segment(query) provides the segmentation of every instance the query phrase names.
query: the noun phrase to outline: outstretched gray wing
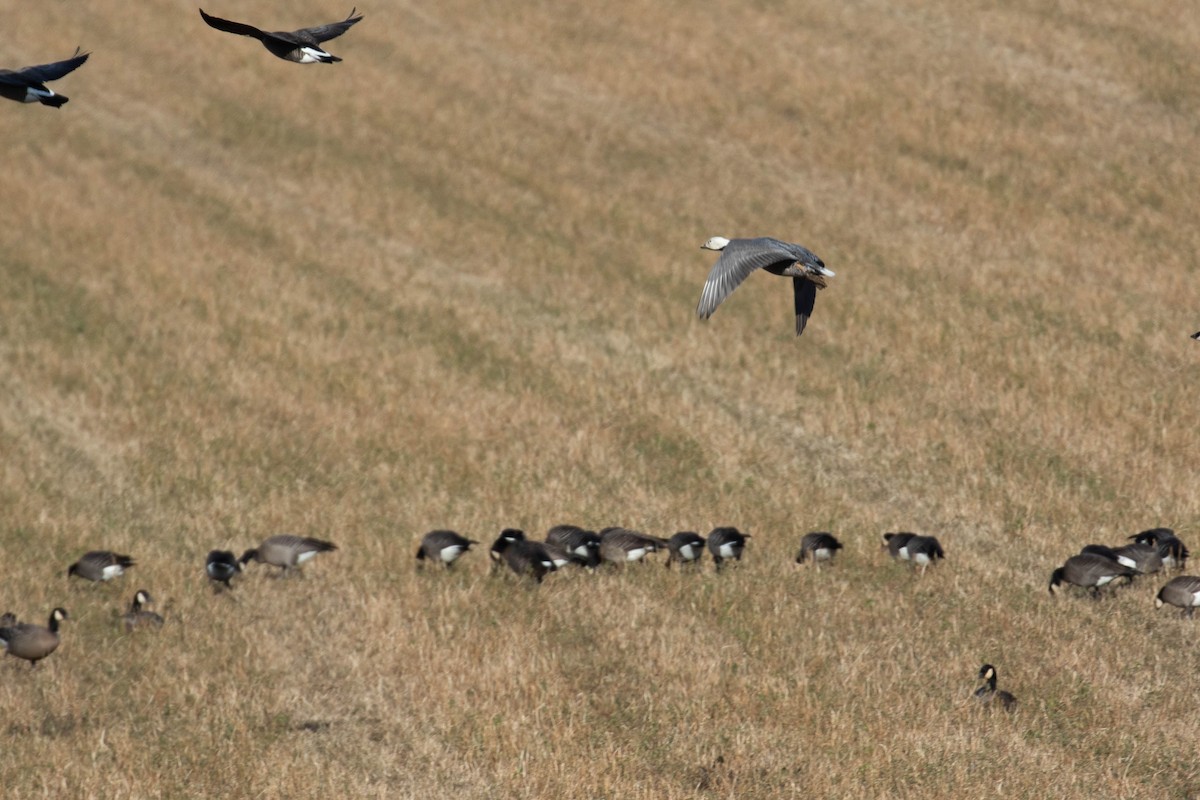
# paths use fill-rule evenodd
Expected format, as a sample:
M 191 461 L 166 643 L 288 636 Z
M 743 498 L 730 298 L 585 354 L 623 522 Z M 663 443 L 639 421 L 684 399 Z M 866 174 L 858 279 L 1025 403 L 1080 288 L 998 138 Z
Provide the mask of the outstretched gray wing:
M 81 66 L 89 57 L 89 53 L 79 54 L 78 48 L 75 56 L 69 59 L 44 65 L 30 66 L 5 75 L 0 75 L 0 79 L 7 83 L 17 83 L 17 79 L 21 79 L 21 83 L 27 82 L 34 83 L 43 83 L 61 78 Z
M 295 31 L 296 36 L 310 37 L 319 43 L 338 37 L 363 18 L 362 14 L 355 17 L 357 11 L 354 7 L 346 19 L 342 21 Z
M 797 258 L 782 243 L 772 239 L 762 238 L 758 239 L 734 239 L 722 250 L 707 279 L 697 309 L 697 316 L 708 319 L 719 305 L 751 274 L 757 270 L 779 262 L 794 262 Z

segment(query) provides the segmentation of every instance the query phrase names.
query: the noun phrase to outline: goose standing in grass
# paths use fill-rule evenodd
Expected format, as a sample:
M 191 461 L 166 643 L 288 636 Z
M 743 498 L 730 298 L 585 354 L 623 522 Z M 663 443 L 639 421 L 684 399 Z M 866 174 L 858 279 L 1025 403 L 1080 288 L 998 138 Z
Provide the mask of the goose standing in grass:
M 154 601 L 146 590 L 139 588 L 131 602 L 129 611 L 122 616 L 122 621 L 126 631 L 131 631 L 139 627 L 160 628 L 164 621 L 162 616 L 143 607 Z
M 282 575 L 287 575 L 295 568 L 313 558 L 318 554 L 338 550 L 337 546 L 330 542 L 310 537 L 302 537 L 290 534 L 282 534 L 268 537 L 256 548 L 249 549 L 240 557 L 240 562 L 243 566 L 252 560 L 258 563 L 263 563 L 279 567 Z
M 666 548 L 667 542 L 657 537 L 649 536 L 640 532 L 620 527 L 609 527 L 600 531 L 600 554 L 603 561 L 618 564 L 641 561 L 649 554 Z
M 479 543 L 449 530 L 435 530 L 425 534 L 415 556 L 418 561 L 428 560 L 441 562 L 447 569 L 451 568 L 457 559 L 470 550 L 471 546 Z
M 978 674 L 978 680 L 985 681 L 984 685 L 978 688 L 973 695 L 982 706 L 990 706 L 994 703 L 999 703 L 1005 711 L 1015 711 L 1017 704 L 1016 698 L 1009 692 L 1002 690 L 997 690 L 997 675 L 995 667 L 990 664 L 983 664 Z
M 80 53 L 77 47 L 75 55 L 67 60 L 42 65 L 25 67 L 17 70 L 0 69 L 0 97 L 26 103 L 39 102 L 45 105 L 57 108 L 68 102 L 68 98 L 55 92 L 44 84 L 50 81 L 60 79 L 86 62 L 90 53 Z
M 1149 545 L 1157 548 L 1159 555 L 1162 560 L 1164 568 L 1170 569 L 1175 568 L 1184 569 L 1190 553 L 1182 541 L 1177 537 L 1172 529 L 1160 527 L 1146 530 L 1129 537 L 1134 543 Z
M 542 543 L 526 539 L 524 532 L 518 529 L 504 528 L 491 548 L 491 554 L 498 563 L 504 563 L 518 576 L 531 575 L 536 583 L 540 584 L 547 573 L 557 570 L 553 559 Z
M 722 302 L 752 273 L 761 268 L 775 275 L 792 277 L 797 336 L 801 335 L 813 310 L 817 290 L 826 287 L 826 278 L 833 277 L 835 273 L 825 267 L 824 262 L 813 252 L 802 246 L 767 237 L 732 239 L 716 236 L 707 240 L 700 248 L 721 252 L 707 279 L 696 312 L 701 319 L 708 319 Z
M 27 660 L 33 668 L 38 661 L 50 655 L 59 646 L 59 623 L 69 618 L 66 610 L 60 607 L 53 610 L 50 616 L 48 625 L 44 627 L 30 623 L 17 623 L 0 629 L 0 642 L 11 656 Z
M 232 551 L 213 550 L 209 552 L 206 561 L 206 575 L 215 583 L 215 591 L 219 592 L 222 584 L 228 591 L 233 588 L 231 582 L 234 576 L 241 571 L 241 565 Z
M 668 569 L 674 561 L 684 565 L 691 563 L 699 565 L 705 548 L 705 539 L 695 532 L 691 531 L 680 531 L 671 536 L 667 543 L 669 554 L 665 564 Z
M 1120 578 L 1125 578 L 1128 583 L 1138 572 L 1135 568 L 1094 553 L 1087 553 L 1070 557 L 1061 567 L 1054 570 L 1049 583 L 1049 591 L 1051 595 L 1057 594 L 1064 582 L 1089 590 L 1094 599 L 1098 597 L 1100 588 Z
M 76 562 L 70 565 L 67 571 L 67 577 L 77 576 L 93 582 L 102 582 L 111 580 L 123 575 L 126 570 L 137 564 L 131 556 L 119 554 L 109 551 L 91 551 L 86 553 Z
M 274 55 L 282 59 L 302 64 L 315 63 L 334 63 L 343 60 L 327 52 L 320 45 L 324 42 L 340 36 L 362 19 L 362 15 L 355 16 L 356 8 L 350 12 L 346 19 L 338 22 L 287 32 L 265 32 L 253 26 L 212 16 L 199 8 L 201 17 L 209 26 L 221 31 L 256 38 Z
M 706 544 L 713 558 L 715 566 L 718 571 L 722 569 L 724 561 L 730 559 L 740 562 L 743 553 L 750 535 L 739 531 L 736 527 L 725 526 L 714 528 L 707 537 Z
M 599 563 L 600 536 L 593 531 L 578 526 L 567 524 L 559 524 L 549 529 L 545 538 L 546 543 L 556 544 L 585 559 L 593 567 Z
M 1200 606 L 1200 577 L 1188 576 L 1180 576 L 1173 579 L 1163 586 L 1156 598 L 1155 603 L 1156 608 L 1161 608 L 1165 603 L 1180 608 L 1184 616 L 1191 618 L 1197 606 Z
M 829 532 L 811 532 L 802 537 L 800 549 L 795 559 L 796 563 L 802 564 L 810 559 L 815 565 L 823 561 L 831 561 L 838 550 L 843 549 L 843 545 Z

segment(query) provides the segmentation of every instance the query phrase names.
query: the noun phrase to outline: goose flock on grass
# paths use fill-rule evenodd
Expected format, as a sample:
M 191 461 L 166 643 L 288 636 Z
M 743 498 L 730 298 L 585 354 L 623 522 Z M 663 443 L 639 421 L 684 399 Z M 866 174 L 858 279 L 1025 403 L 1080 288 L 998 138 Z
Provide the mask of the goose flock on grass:
M 594 532 L 572 525 L 552 527 L 543 542 L 532 541 L 520 529 L 504 528 L 489 550 L 493 570 L 504 567 L 539 584 L 550 574 L 572 565 L 593 571 L 606 564 L 619 565 L 645 561 L 649 555 L 666 550 L 665 566 L 698 567 L 707 549 L 716 571 L 741 560 L 751 535 L 732 527 L 716 527 L 706 538 L 693 531 L 681 531 L 666 539 L 615 526 Z M 768 237 L 730 239 L 714 235 L 700 247 L 720 253 L 704 285 L 696 312 L 704 320 L 751 274 L 760 270 L 792 279 L 796 336 L 803 334 L 814 307 L 816 294 L 834 274 L 815 253 L 803 246 Z M 1052 595 L 1071 584 L 1099 597 L 1102 588 L 1140 576 L 1184 567 L 1189 551 L 1170 529 L 1156 528 L 1134 535 L 1134 543 L 1116 547 L 1088 545 L 1053 571 L 1048 589 Z M 317 555 L 338 550 L 332 542 L 287 534 L 269 537 L 237 558 L 232 551 L 212 550 L 205 560 L 205 574 L 219 593 L 233 590 L 235 580 L 249 562 L 277 567 L 284 578 Z M 299 64 L 341 62 L 321 45 L 343 34 L 364 18 L 354 9 L 342 21 L 286 32 L 267 32 L 251 25 L 214 16 L 199 8 L 201 19 L 215 30 L 257 39 L 273 56 Z M 0 68 L 0 97 L 59 108 L 69 100 L 46 85 L 81 67 L 91 55 L 78 50 L 66 60 L 12 70 Z M 11 612 L 0 616 L 0 642 L 8 654 L 35 665 L 58 649 L 61 623 L 70 617 L 63 607 L 52 609 L 46 626 L 19 622 Z M 937 538 L 906 532 L 884 533 L 882 545 L 893 559 L 908 562 L 922 574 L 946 555 Z M 106 583 L 121 577 L 137 563 L 129 556 L 99 549 L 87 552 L 67 568 L 67 577 Z M 437 562 L 449 569 L 479 542 L 442 528 L 425 534 L 415 555 L 420 562 Z M 1200 603 L 1200 578 L 1182 575 L 1167 582 L 1156 595 L 1155 606 L 1173 605 L 1189 618 Z M 830 564 L 843 545 L 829 532 L 812 532 L 802 537 L 796 563 Z M 164 618 L 146 607 L 154 601 L 147 590 L 138 589 L 121 621 L 126 631 L 161 628 Z M 1017 705 L 1014 695 L 997 688 L 997 669 L 986 663 L 980 668 L 975 698 L 984 706 L 995 704 L 1011 712 Z

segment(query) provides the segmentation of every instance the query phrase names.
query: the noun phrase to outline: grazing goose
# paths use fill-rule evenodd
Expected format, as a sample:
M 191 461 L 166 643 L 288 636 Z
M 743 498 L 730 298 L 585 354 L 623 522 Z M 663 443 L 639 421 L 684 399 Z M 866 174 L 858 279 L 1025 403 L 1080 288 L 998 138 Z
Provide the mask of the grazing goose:
M 1080 552 L 1081 555 L 1091 554 L 1104 557 L 1128 567 L 1136 569 L 1136 561 L 1130 556 L 1123 555 L 1115 548 L 1103 545 L 1095 544 L 1090 544 L 1083 547 Z
M 804 564 L 810 557 L 814 564 L 819 564 L 820 561 L 831 561 L 838 550 L 843 549 L 843 545 L 829 532 L 810 532 L 802 538 L 800 549 L 795 559 L 796 563 Z
M 491 551 L 495 558 L 504 563 L 518 576 L 531 575 L 539 585 L 546 574 L 557 569 L 553 559 L 543 543 L 527 540 L 523 531 L 509 528 L 502 530 L 499 536 L 492 546 Z
M 320 46 L 322 42 L 338 37 L 363 18 L 356 15 L 356 9 L 352 10 L 345 20 L 315 27 L 305 28 L 290 32 L 266 32 L 247 24 L 227 20 L 212 16 L 200 9 L 201 18 L 211 27 L 224 32 L 252 37 L 259 40 L 272 54 L 282 59 L 302 64 L 315 63 L 334 63 L 343 60 L 327 52 Z
M 447 530 L 436 530 L 426 533 L 416 553 L 416 558 L 419 562 L 427 559 L 443 563 L 447 569 L 451 568 L 454 562 L 465 553 L 469 551 L 470 547 L 478 542 L 464 537 L 453 531 Z
M 555 566 L 556 570 L 561 569 L 571 564 L 581 567 L 591 567 L 596 565 L 589 564 L 586 558 L 577 554 L 563 546 L 559 544 L 551 542 L 545 542 L 540 544 L 550 557 Z
M 145 589 L 139 589 L 132 600 L 129 611 L 121 617 L 126 631 L 131 631 L 139 627 L 161 628 L 164 620 L 161 616 L 142 607 L 154 601 Z
M 600 531 L 600 554 L 603 561 L 618 564 L 640 561 L 647 555 L 665 548 L 667 544 L 665 540 L 621 527 L 609 527 Z
M 735 527 L 726 526 L 714 528 L 707 537 L 706 544 L 713 558 L 716 569 L 720 571 L 725 560 L 730 559 L 740 561 L 748 539 L 752 538 L 750 534 L 744 534 Z
M 239 560 L 243 566 L 252 560 L 281 568 L 281 574 L 286 575 L 293 569 L 313 558 L 319 553 L 338 550 L 337 546 L 330 542 L 308 537 L 302 537 L 290 534 L 282 534 L 268 537 L 257 547 L 246 551 Z
M 68 568 L 67 577 L 76 576 L 95 582 L 111 580 L 124 574 L 125 570 L 135 565 L 135 561 L 128 555 L 123 555 L 108 551 L 91 551 L 86 553 L 76 562 Z
M 1157 547 L 1159 555 L 1162 560 L 1164 568 L 1170 569 L 1175 568 L 1184 569 L 1190 553 L 1181 540 L 1177 537 L 1172 529 L 1160 527 L 1143 531 L 1128 538 L 1138 543 Z
M 600 536 L 594 532 L 574 525 L 563 524 L 552 527 L 547 533 L 545 541 L 563 547 L 586 560 L 590 567 L 596 567 L 599 562 Z
M 906 548 L 908 542 L 916 536 L 916 533 L 906 532 L 883 533 L 883 547 L 888 550 L 889 554 L 893 559 L 908 560 L 908 552 Z
M 978 674 L 978 679 L 986 682 L 974 692 L 974 696 L 982 705 L 990 707 L 994 702 L 999 703 L 1005 711 L 1015 711 L 1017 704 L 1016 698 L 1008 692 L 1003 690 L 996 690 L 997 677 L 996 668 L 989 664 L 983 664 Z
M 0 628 L 0 642 L 11 656 L 30 661 L 32 668 L 40 660 L 51 654 L 57 647 L 59 643 L 58 631 L 60 622 L 69 618 L 65 608 L 55 608 L 50 615 L 48 626 L 45 627 L 29 623 L 20 623 Z
M 667 544 L 669 552 L 665 567 L 669 568 L 673 562 L 678 562 L 682 565 L 693 563 L 699 565 L 705 548 L 705 539 L 693 531 L 680 531 L 670 537 Z
M 1184 616 L 1191 618 L 1196 607 L 1200 605 L 1200 577 L 1188 576 L 1180 576 L 1173 579 L 1163 586 L 1156 598 L 1155 603 L 1156 608 L 1160 608 L 1165 604 L 1169 604 L 1181 609 Z
M 55 92 L 44 84 L 63 77 L 83 64 L 89 57 L 89 53 L 80 54 L 78 47 L 75 55 L 67 60 L 42 65 L 26 67 L 16 70 L 0 69 L 0 97 L 26 103 L 39 102 L 45 105 L 58 108 L 68 102 L 68 98 Z
M 920 566 L 922 576 L 928 566 L 939 560 L 944 560 L 945 554 L 943 549 L 936 537 L 918 535 L 909 539 L 902 549 L 908 553 L 906 557 L 915 567 Z
M 206 574 L 216 584 L 215 588 L 219 593 L 222 583 L 227 591 L 232 589 L 231 579 L 241 571 L 241 565 L 232 551 L 213 550 L 209 552 L 206 561 Z
M 813 309 L 817 290 L 826 286 L 826 277 L 833 277 L 835 273 L 827 269 L 821 259 L 805 247 L 766 237 L 732 240 L 717 236 L 707 240 L 700 248 L 721 252 L 706 281 L 696 312 L 701 319 L 708 319 L 720 304 L 752 273 L 761 268 L 773 274 L 792 277 L 797 336 L 802 334 Z
M 1137 570 L 1100 555 L 1089 553 L 1073 556 L 1053 572 L 1049 584 L 1049 593 L 1055 596 L 1064 582 L 1090 590 L 1093 597 L 1099 597 L 1099 588 L 1123 576 L 1128 583 L 1137 574 Z
M 1143 574 L 1157 573 L 1163 569 L 1164 563 L 1157 547 L 1150 544 L 1135 543 L 1115 549 L 1118 562 L 1127 565 L 1130 561 L 1135 570 Z

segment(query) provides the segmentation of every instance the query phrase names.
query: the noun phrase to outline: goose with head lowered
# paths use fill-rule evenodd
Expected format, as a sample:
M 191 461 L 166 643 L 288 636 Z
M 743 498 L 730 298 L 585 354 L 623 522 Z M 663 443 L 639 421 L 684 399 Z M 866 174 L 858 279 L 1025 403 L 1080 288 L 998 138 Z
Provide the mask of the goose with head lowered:
M 490 549 L 493 559 L 508 566 L 512 572 L 520 576 L 530 575 L 538 585 L 543 581 L 545 575 L 557 569 L 553 558 L 543 543 L 528 540 L 522 530 L 510 528 L 502 530 Z
M 721 570 L 725 561 L 730 559 L 739 563 L 751 534 L 745 533 L 732 526 L 720 526 L 713 529 L 709 534 L 706 540 L 706 545 L 713 559 L 717 571 Z
M 823 561 L 831 561 L 835 555 L 843 546 L 832 533 L 824 532 L 811 532 L 802 537 L 800 549 L 795 559 L 796 563 L 802 564 L 810 560 L 816 565 Z
M 1120 563 L 1104 556 L 1093 553 L 1086 553 L 1070 557 L 1061 567 L 1053 571 L 1049 585 L 1049 593 L 1054 596 L 1060 591 L 1063 584 L 1067 583 L 1089 590 L 1093 598 L 1098 597 L 1100 588 L 1122 578 L 1129 582 L 1138 574 L 1137 569 Z
M 86 552 L 78 561 L 70 565 L 67 571 L 67 577 L 76 576 L 94 582 L 102 582 L 112 580 L 123 575 L 126 570 L 137 564 L 131 556 L 119 554 L 111 551 L 103 550 Z
M 1193 616 L 1196 607 L 1200 605 L 1200 577 L 1190 576 L 1178 576 L 1164 585 L 1156 597 L 1155 603 L 1156 609 L 1168 604 L 1180 608 L 1183 615 L 1189 618 Z
M 797 336 L 801 335 L 813 310 L 817 290 L 826 287 L 826 278 L 833 277 L 835 273 L 825 267 L 824 262 L 814 253 L 803 246 L 768 237 L 730 239 L 716 236 L 708 239 L 700 248 L 722 253 L 711 270 L 704 286 L 696 312 L 701 319 L 708 319 L 722 302 L 750 275 L 760 269 L 776 275 L 792 278 Z
M 241 570 L 241 564 L 232 551 L 211 550 L 207 556 L 206 561 L 206 574 L 214 583 L 214 590 L 219 593 L 222 584 L 227 591 L 233 589 L 231 581 Z
M 603 561 L 619 565 L 634 562 L 640 562 L 649 554 L 666 548 L 668 544 L 665 540 L 623 527 L 608 527 L 601 530 L 599 534 L 601 542 L 600 554 Z
M 435 530 L 427 533 L 423 538 L 415 556 L 418 561 L 428 560 L 442 563 L 447 569 L 451 568 L 457 559 L 470 550 L 471 546 L 479 543 L 449 530 Z
M 330 542 L 310 537 L 303 537 L 291 534 L 281 534 L 265 538 L 258 547 L 246 550 L 239 560 L 242 566 L 252 561 L 279 567 L 282 575 L 286 575 L 320 553 L 336 551 L 338 546 Z
M 665 564 L 668 569 L 675 562 L 685 565 L 693 563 L 699 565 L 704 552 L 706 540 L 697 533 L 692 531 L 680 531 L 670 537 L 667 544 L 669 553 Z
M 322 43 L 342 35 L 352 26 L 362 19 L 362 15 L 355 16 L 356 9 L 352 10 L 346 19 L 338 22 L 287 32 L 265 32 L 253 26 L 212 16 L 200 9 L 200 16 L 209 26 L 221 31 L 254 38 L 261 42 L 268 51 L 282 59 L 301 64 L 338 62 L 342 59 L 327 52 L 321 47 Z

